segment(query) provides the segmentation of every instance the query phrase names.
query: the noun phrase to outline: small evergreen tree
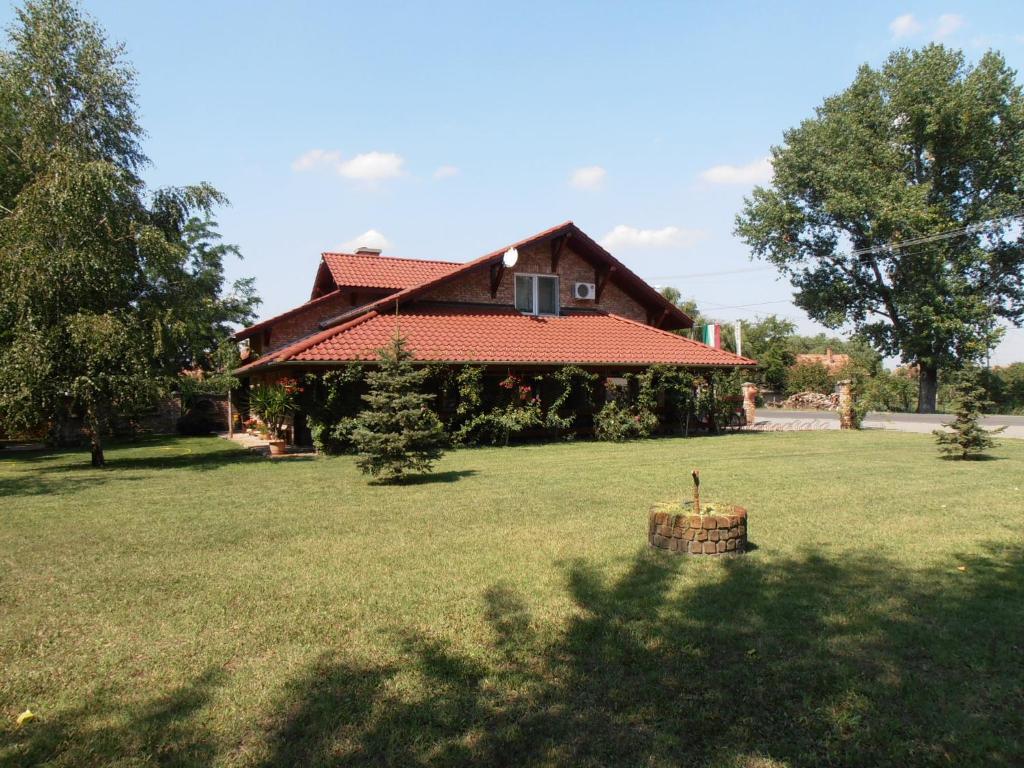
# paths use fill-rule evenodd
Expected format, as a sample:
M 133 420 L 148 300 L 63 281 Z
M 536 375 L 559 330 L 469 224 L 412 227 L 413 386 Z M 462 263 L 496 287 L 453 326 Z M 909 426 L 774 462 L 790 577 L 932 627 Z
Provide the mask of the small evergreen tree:
M 415 368 L 403 337 L 397 332 L 388 346 L 379 351 L 379 367 L 366 373 L 368 392 L 362 397 L 369 407 L 356 417 L 352 439 L 359 453 L 357 463 L 363 472 L 390 481 L 398 480 L 408 472 L 426 472 L 443 453 L 446 439 L 441 421 L 428 406 L 433 396 L 419 391 L 429 371 Z
M 948 425 L 952 431 L 942 429 L 932 431 L 937 438 L 940 452 L 949 457 L 960 460 L 979 455 L 995 444 L 990 435 L 1003 431 L 1004 427 L 990 431 L 981 426 L 980 418 L 987 403 L 984 387 L 981 385 L 979 372 L 974 368 L 968 368 L 961 372 L 956 383 L 956 401 L 955 420 Z

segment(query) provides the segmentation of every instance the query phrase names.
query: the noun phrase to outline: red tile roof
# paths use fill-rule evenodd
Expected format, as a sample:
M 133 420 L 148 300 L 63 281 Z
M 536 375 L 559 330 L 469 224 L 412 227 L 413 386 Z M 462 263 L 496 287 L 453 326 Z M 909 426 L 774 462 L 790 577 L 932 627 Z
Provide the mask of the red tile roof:
M 382 288 L 399 290 L 416 286 L 446 274 L 463 265 L 452 262 L 420 260 L 362 254 L 353 254 L 326 252 L 321 255 L 335 282 L 339 286 Z
M 401 316 L 371 312 L 299 342 L 254 364 L 365 361 L 377 359 L 377 350 L 385 346 L 399 328 L 417 361 L 536 364 L 645 365 L 657 363 L 692 366 L 721 366 L 754 365 L 754 361 L 612 314 L 572 314 L 555 317 L 534 317 L 506 308 L 413 308 Z
M 675 321 L 677 328 L 692 328 L 692 319 L 676 306 L 626 267 L 580 229 L 571 220 L 560 224 L 462 264 L 453 264 L 453 268 L 419 284 L 412 285 L 368 305 L 365 309 L 386 312 L 403 302 L 413 299 L 429 290 L 458 276 L 485 267 L 499 267 L 504 253 L 511 248 L 522 248 L 528 245 L 546 242 L 556 237 L 567 236 L 572 237 L 572 247 L 586 251 L 591 257 L 605 264 L 624 287 L 633 292 L 634 297 L 649 305 L 657 307 Z M 339 322 L 348 317 L 343 315 Z

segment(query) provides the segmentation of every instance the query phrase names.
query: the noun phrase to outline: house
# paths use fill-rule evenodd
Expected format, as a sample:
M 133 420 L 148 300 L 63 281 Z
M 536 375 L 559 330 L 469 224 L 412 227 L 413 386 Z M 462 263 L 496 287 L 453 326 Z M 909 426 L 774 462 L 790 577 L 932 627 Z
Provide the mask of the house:
M 810 365 L 819 364 L 826 368 L 830 374 L 834 374 L 849 365 L 850 361 L 849 355 L 845 354 L 834 354 L 831 348 L 827 348 L 824 354 L 805 353 L 795 355 L 795 365 Z
M 692 326 L 691 319 L 570 221 L 465 263 L 394 258 L 364 247 L 355 253 L 322 253 L 308 302 L 235 333 L 235 339 L 246 344 L 248 356 L 236 373 L 245 383 L 377 360 L 377 353 L 400 329 L 415 360 L 426 363 L 481 364 L 496 377 L 572 364 L 586 368 L 608 379 L 658 363 L 702 369 L 753 366 L 753 361 L 672 333 Z

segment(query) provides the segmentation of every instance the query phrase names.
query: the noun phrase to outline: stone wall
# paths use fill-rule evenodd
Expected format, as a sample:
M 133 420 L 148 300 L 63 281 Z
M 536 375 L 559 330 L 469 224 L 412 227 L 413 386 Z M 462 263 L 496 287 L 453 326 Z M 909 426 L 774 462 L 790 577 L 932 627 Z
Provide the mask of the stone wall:
M 515 274 L 552 274 L 550 244 L 544 243 L 539 245 L 520 249 L 518 262 L 514 268 L 505 271 L 495 297 L 490 296 L 490 268 L 478 269 L 425 293 L 421 298 L 426 301 L 470 302 L 514 306 Z M 610 278 L 604 288 L 600 301 L 574 299 L 572 295 L 573 284 L 577 282 L 595 283 L 595 268 L 574 252 L 570 243 L 563 248 L 558 265 L 560 304 L 562 308 L 601 309 L 643 323 L 647 320 L 646 310 L 614 283 L 614 277 Z
M 679 554 L 716 556 L 742 554 L 747 550 L 747 509 L 733 505 L 728 513 L 711 515 L 677 514 L 661 511 L 656 507 L 651 510 L 649 517 L 649 545 Z

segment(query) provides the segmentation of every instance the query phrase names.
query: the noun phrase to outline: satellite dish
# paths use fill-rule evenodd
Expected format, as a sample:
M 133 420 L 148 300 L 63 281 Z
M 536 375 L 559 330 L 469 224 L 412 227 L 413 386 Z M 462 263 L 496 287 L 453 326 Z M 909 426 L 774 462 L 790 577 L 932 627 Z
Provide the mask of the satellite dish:
M 506 268 L 511 268 L 515 266 L 518 260 L 518 250 L 513 247 L 507 250 L 503 255 L 502 259 L 503 263 Z

